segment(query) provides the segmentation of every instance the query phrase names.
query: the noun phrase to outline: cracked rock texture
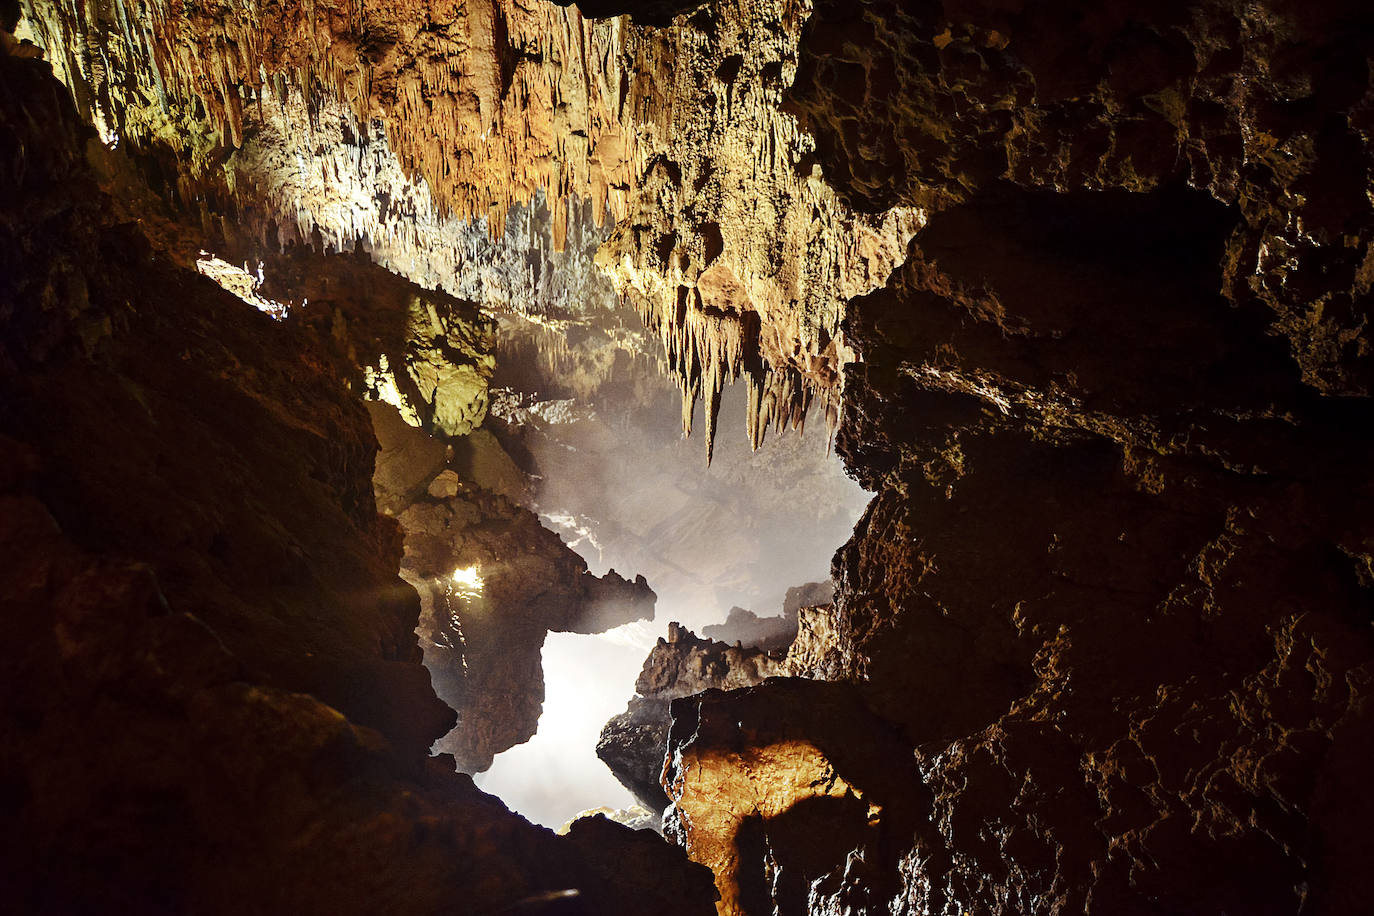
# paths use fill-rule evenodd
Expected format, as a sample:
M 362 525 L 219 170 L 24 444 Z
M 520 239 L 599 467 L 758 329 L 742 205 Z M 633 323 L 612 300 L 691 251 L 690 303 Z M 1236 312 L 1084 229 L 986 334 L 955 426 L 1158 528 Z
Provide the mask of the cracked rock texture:
M 767 678 L 785 674 L 782 663 L 759 650 L 741 648 L 697 637 L 678 623 L 670 623 L 668 639 L 660 638 L 646 660 L 635 685 L 636 695 L 630 701 L 626 712 L 615 717 L 604 727 L 597 745 L 597 755 L 646 808 L 660 813 L 669 802 L 662 785 L 670 718 L 669 705 L 675 699 L 714 689 L 732 690 L 755 685 Z
M 564 839 L 531 827 L 427 753 L 453 717 L 432 692 L 413 637 L 419 602 L 395 573 L 400 555 L 399 531 L 374 510 L 371 481 L 375 443 L 364 405 L 333 370 L 330 345 L 302 326 L 276 322 L 154 251 L 135 225 L 113 222 L 84 158 L 91 137 L 46 66 L 8 56 L 8 40 L 0 50 L 0 172 L 15 193 L 0 195 L 0 574 L 0 804 L 7 828 L 0 837 L 0 892 L 12 912 L 244 913 L 488 913 L 541 903 L 551 912 L 711 912 L 710 878 L 656 840 L 610 824 Z
M 854 683 L 869 709 L 903 735 L 893 766 L 915 760 L 911 791 L 926 807 L 900 856 L 863 858 L 894 913 L 1356 913 L 1372 891 L 1352 857 L 1369 855 L 1369 796 L 1348 781 L 1370 745 L 1370 689 L 1374 674 L 1369 337 L 1371 27 L 1368 6 L 1199 3 L 1157 5 L 820 3 L 808 26 L 791 101 L 815 134 L 826 175 L 855 206 L 927 205 L 932 215 L 884 289 L 850 302 L 844 333 L 862 361 L 849 372 L 838 451 L 876 497 L 837 560 L 835 609 L 804 615 L 792 662 L 809 675 Z M 769 744 L 722 729 L 709 740 L 683 710 L 686 745 L 720 763 L 680 768 L 682 800 L 735 772 L 735 760 Z M 703 826 L 703 807 L 681 820 L 684 842 L 705 850 L 733 828 Z M 746 838 L 712 859 L 736 855 L 767 875 L 770 853 Z M 847 905 L 843 892 L 812 883 L 807 910 L 832 913 Z M 739 880 L 722 899 L 747 900 Z

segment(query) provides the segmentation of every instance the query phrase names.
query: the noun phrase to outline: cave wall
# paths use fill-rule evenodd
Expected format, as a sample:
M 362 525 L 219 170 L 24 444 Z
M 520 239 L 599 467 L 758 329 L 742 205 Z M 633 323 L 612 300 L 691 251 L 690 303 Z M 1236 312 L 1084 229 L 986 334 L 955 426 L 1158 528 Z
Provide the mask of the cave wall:
M 915 759 L 911 795 L 930 793 L 899 851 L 839 816 L 790 832 L 775 798 L 727 826 L 697 829 L 691 814 L 777 740 L 752 743 L 728 722 L 785 720 L 794 702 L 768 687 L 703 699 L 670 742 L 669 759 L 714 755 L 714 767 L 681 767 L 669 792 L 684 815 L 683 842 L 706 850 L 732 830 L 740 882 L 773 873 L 778 845 L 849 829 L 803 903 L 780 883 L 722 888 L 727 912 L 834 912 L 848 904 L 843 880 L 861 859 L 881 897 L 864 905 L 920 913 L 1352 913 L 1367 907 L 1368 797 L 1350 779 L 1370 748 L 1371 586 L 1369 355 L 1371 20 L 1363 4 L 1012 4 L 819 3 L 807 27 L 790 102 L 815 137 L 826 177 L 854 207 L 879 210 L 899 202 L 929 207 L 929 220 L 883 290 L 852 300 L 843 327 L 860 361 L 848 371 L 839 452 L 876 498 L 835 560 L 836 606 L 808 622 L 793 659 L 812 676 L 856 684 L 865 707 L 902 734 L 892 765 Z M 703 739 L 707 710 L 723 731 Z M 792 790 L 793 806 L 811 804 L 805 786 Z
M 568 194 L 584 194 L 616 219 L 601 259 L 662 338 L 686 397 L 713 403 L 726 376 L 750 375 L 756 441 L 764 414 L 791 421 L 809 396 L 835 393 L 846 361 L 840 453 L 876 498 L 835 563 L 836 605 L 804 614 L 793 669 L 834 684 L 777 684 L 680 700 L 667 744 L 673 832 L 694 857 L 715 866 L 725 912 L 838 912 L 1359 913 L 1370 896 L 1367 869 L 1371 585 L 1370 467 L 1371 15 L 1356 2 L 983 3 L 822 0 L 814 5 L 712 4 L 652 33 L 623 21 L 588 24 L 573 10 L 476 5 L 439 11 L 345 9 L 311 20 L 289 5 L 279 24 L 207 8 L 133 34 L 127 8 L 60 7 L 48 44 L 92 118 L 113 86 L 83 50 L 119 41 L 145 50 L 102 58 L 145 96 L 112 109 L 157 111 L 171 98 L 192 175 L 251 147 L 260 100 L 335 112 L 334 175 L 370 175 L 382 133 L 400 175 L 425 178 L 435 213 L 485 214 L 496 232 L 511 205 L 545 193 L 555 249 L 564 245 Z M 287 213 L 310 235 L 306 211 L 216 176 L 200 216 L 210 231 L 217 212 Z M 100 315 L 73 321 L 94 348 L 105 333 Z M 351 225 L 382 237 L 388 221 L 370 211 Z M 85 296 L 67 270 L 52 285 Z
M 374 510 L 371 479 L 375 441 L 363 403 L 336 371 L 331 345 L 300 324 L 280 323 L 156 253 L 136 225 L 115 221 L 86 158 L 99 144 L 45 64 L 12 56 L 8 36 L 0 56 L 0 171 L 8 188 L 0 198 L 0 459 L 3 625 L 0 781 L 4 821 L 0 892 L 16 912 L 492 912 L 533 904 L 558 912 L 710 912 L 711 882 L 672 850 L 610 823 L 591 824 L 562 839 L 516 818 L 427 750 L 453 716 L 433 694 L 413 636 L 419 602 L 398 576 L 400 533 Z

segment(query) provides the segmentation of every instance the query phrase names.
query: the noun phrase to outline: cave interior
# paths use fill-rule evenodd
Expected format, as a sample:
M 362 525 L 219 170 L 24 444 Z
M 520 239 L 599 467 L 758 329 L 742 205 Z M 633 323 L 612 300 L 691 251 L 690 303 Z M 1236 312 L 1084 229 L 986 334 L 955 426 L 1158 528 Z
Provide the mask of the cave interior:
M 1374 7 L 1365 0 L 559 0 L 202 0 L 0 0 L 0 901 L 0 911 L 29 914 L 639 914 L 659 916 L 1359 916 L 1374 903 Z

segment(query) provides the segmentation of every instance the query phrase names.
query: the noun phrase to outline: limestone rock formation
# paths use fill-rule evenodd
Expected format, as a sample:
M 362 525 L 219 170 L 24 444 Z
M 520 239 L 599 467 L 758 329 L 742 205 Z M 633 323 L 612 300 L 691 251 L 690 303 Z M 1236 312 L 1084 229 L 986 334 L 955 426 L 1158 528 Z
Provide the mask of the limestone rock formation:
M 1294 912 L 1305 900 L 1336 913 L 1353 877 L 1322 864 L 1334 834 L 1358 842 L 1312 807 L 1320 786 L 1347 752 L 1333 738 L 1360 716 L 1365 700 L 1370 597 L 1361 572 L 1368 549 L 1368 402 L 1325 400 L 1307 388 L 1291 351 L 1266 333 L 1263 314 L 1235 310 L 1218 293 L 1235 214 L 1193 190 L 1145 194 L 1007 192 L 935 215 L 891 289 L 857 303 L 849 321 L 866 363 L 849 387 L 853 406 L 839 448 L 880 490 L 844 554 L 830 650 L 813 673 L 866 679 L 875 709 L 905 725 L 955 859 L 905 889 L 906 905 L 919 909 L 941 900 L 1054 900 L 1061 908 L 1142 912 L 1147 897 L 1182 908 Z M 882 410 L 881 398 L 922 406 L 915 423 Z M 997 267 L 967 260 L 971 238 L 998 251 Z M 1159 327 L 1168 327 L 1169 353 L 1151 354 L 1140 342 Z
M 445 464 L 443 449 L 425 449 L 432 440 L 393 413 L 374 409 L 384 471 L 393 456 L 416 455 L 409 475 L 390 469 L 383 490 L 385 502 L 393 507 L 405 537 L 401 574 L 421 594 L 420 643 L 438 695 L 460 714 L 458 723 L 436 748 L 454 755 L 462 772 L 485 771 L 496 754 L 529 739 L 535 733 L 544 696 L 540 649 L 548 631 L 596 633 L 627 622 L 653 618 L 655 595 L 641 575 L 631 582 L 613 571 L 599 578 L 528 510 L 484 485 L 492 482 L 480 475 L 464 477 Z
M 0 170 L 13 193 L 0 194 L 0 603 L 0 794 L 7 828 L 0 837 L 0 895 L 15 912 L 393 913 L 497 912 L 546 900 L 550 912 L 711 912 L 710 878 L 671 849 L 607 823 L 597 835 L 560 838 L 522 822 L 427 752 L 453 716 L 432 694 L 413 637 L 419 603 L 394 573 L 401 553 L 398 532 L 372 505 L 372 429 L 360 400 L 333 371 L 328 347 L 300 326 L 275 321 L 154 252 L 135 225 L 113 223 L 83 156 L 90 136 L 45 65 L 0 53 Z M 612 868 L 649 857 L 653 878 Z
M 746 646 L 760 649 L 771 654 L 786 653 L 798 634 L 798 616 L 803 608 L 813 609 L 832 604 L 834 596 L 834 588 L 831 582 L 815 582 L 790 588 L 785 595 L 783 612 L 780 616 L 760 617 L 751 611 L 737 606 L 731 609 L 724 623 L 704 627 L 701 634 L 706 638 L 727 643 L 739 643 Z
M 413 425 L 447 440 L 468 435 L 486 419 L 488 382 L 494 367 L 494 323 L 476 304 L 416 285 L 379 268 L 360 251 L 350 255 L 325 255 L 297 246 L 282 255 L 266 254 L 264 278 L 257 292 L 288 307 L 292 318 L 313 327 L 322 338 L 333 341 L 340 357 L 340 372 L 352 376 L 369 399 L 391 404 Z
M 464 773 L 486 770 L 494 755 L 528 739 L 535 732 L 544 695 L 539 653 L 547 631 L 600 632 L 623 623 L 653 617 L 653 595 L 642 577 L 631 583 L 612 573 L 600 579 L 523 505 L 529 483 L 491 433 L 473 428 L 485 419 L 495 346 L 494 322 L 469 302 L 423 288 L 378 268 L 362 253 L 326 256 L 297 245 L 281 255 L 266 253 L 262 279 L 251 292 L 284 304 L 287 322 L 304 327 L 324 342 L 338 373 L 373 402 L 372 417 L 382 448 L 374 486 L 382 510 L 400 520 L 405 538 L 404 577 L 422 594 L 421 644 L 440 697 L 459 713 L 459 722 L 436 747 L 454 755 Z M 454 591 L 454 570 L 467 570 L 483 594 L 466 597 Z
M 96 905 L 218 912 L 230 887 L 260 910 L 427 911 L 584 903 L 587 910 L 669 912 L 703 903 L 672 883 L 626 888 L 638 865 L 617 870 L 576 843 L 605 843 L 626 862 L 670 862 L 670 851 L 592 818 L 563 843 L 529 831 L 421 756 L 449 719 L 425 688 L 409 633 L 417 609 L 392 576 L 398 534 L 372 512 L 366 416 L 333 370 L 336 324 L 272 323 L 166 264 L 221 239 L 230 264 L 286 242 L 367 253 L 423 286 L 454 290 L 466 264 L 506 303 L 538 291 L 525 319 L 553 339 L 586 327 L 572 300 L 607 288 L 550 279 L 596 246 L 611 289 L 638 306 L 684 395 L 683 427 L 703 399 L 708 456 L 726 383 L 744 377 L 749 444 L 818 404 L 842 419 L 837 448 L 875 499 L 836 562 L 834 608 L 802 608 L 785 670 L 836 683 L 783 682 L 677 700 L 671 733 L 625 728 L 626 770 L 650 794 L 667 759 L 671 834 L 715 870 L 725 912 L 1352 914 L 1368 906 L 1374 546 L 1371 285 L 1374 280 L 1374 12 L 1360 0 L 1170 0 L 1158 3 L 721 0 L 651 28 L 534 2 L 392 5 L 24 3 L 25 23 L 101 135 L 88 149 L 113 184 L 135 176 L 152 186 L 117 226 L 101 222 L 79 152 L 87 139 L 36 69 L 5 60 L 0 172 L 23 193 L 0 198 L 4 545 L 18 572 L 4 580 L 19 653 L 5 655 L 0 803 L 23 827 L 5 840 L 7 896 L 67 909 Z M 453 650 L 477 591 L 568 612 L 592 593 L 580 571 L 535 549 L 530 520 L 415 449 L 425 473 L 393 475 L 430 584 L 429 648 Z M 435 358 L 373 368 L 411 381 L 434 429 L 466 429 L 476 415 L 439 407 L 440 390 L 467 404 L 486 379 L 440 377 L 453 330 L 440 315 L 416 341 Z M 640 342 L 605 320 L 605 345 L 554 354 L 601 380 Z M 507 549 L 573 601 L 545 600 L 484 572 Z M 144 237 L 190 224 L 192 245 L 154 261 Z M 482 247 L 511 224 L 549 246 L 515 253 Z M 555 896 L 576 880 L 585 900 Z
M 689 696 L 708 689 L 733 690 L 757 684 L 767 678 L 784 674 L 783 665 L 763 652 L 699 638 L 677 623 L 670 623 L 668 640 L 660 639 L 645 662 L 626 712 L 608 721 L 597 744 L 597 754 L 621 782 L 650 810 L 661 811 L 669 803 L 661 784 L 668 744 L 669 706 L 674 699 Z
M 882 214 L 856 215 L 840 203 L 815 169 L 814 141 L 780 105 L 783 90 L 793 79 L 798 38 L 811 4 L 794 0 L 731 0 L 708 4 L 664 29 L 624 32 L 630 111 L 635 113 L 637 169 L 626 213 L 597 257 L 644 312 L 645 321 L 661 338 L 683 393 L 683 430 L 691 432 L 693 403 L 703 399 L 707 454 L 711 452 L 721 388 L 740 376 L 748 388 L 747 436 L 756 448 L 770 427 L 798 427 L 813 401 L 832 428 L 839 401 L 839 369 L 849 355 L 838 325 L 845 300 L 881 284 L 901 259 L 902 245 L 922 224 L 919 209 L 899 207 Z
M 1238 209 L 1221 290 L 1238 309 L 1259 309 L 1275 334 L 1285 339 L 1305 383 L 1328 394 L 1370 393 L 1372 350 L 1368 341 L 1368 267 L 1374 208 L 1367 194 L 1374 118 L 1368 59 L 1374 16 L 1366 3 L 1346 0 L 1296 6 L 1280 2 L 1171 2 L 1144 10 L 1125 2 L 1090 7 L 1072 0 L 1045 5 L 821 0 L 808 23 L 790 103 L 814 135 L 826 175 L 843 198 L 861 209 L 966 200 L 998 181 L 1055 191 L 1117 189 L 1145 192 L 1185 182 Z
M 827 176 L 855 206 L 928 205 L 933 214 L 884 290 L 851 301 L 844 332 L 863 362 L 849 374 L 838 449 L 876 498 L 837 560 L 834 611 L 806 616 L 792 659 L 805 674 L 855 682 L 867 707 L 904 736 L 892 763 L 916 760 L 911 793 L 930 792 L 932 833 L 915 832 L 889 877 L 887 907 L 896 912 L 1355 913 L 1369 896 L 1368 873 L 1348 863 L 1368 851 L 1368 793 L 1353 793 L 1339 812 L 1329 802 L 1367 746 L 1371 645 L 1369 289 L 1363 277 L 1371 240 L 1369 11 L 1366 6 L 1193 3 L 1144 8 L 1067 2 L 1048 5 L 821 3 L 808 26 L 792 101 L 815 133 Z M 728 728 L 709 740 L 684 709 L 697 757 L 679 771 L 683 798 L 736 772 L 735 760 L 768 745 Z M 833 912 L 846 898 L 813 883 L 809 911 Z M 701 815 L 683 830 L 687 842 L 707 843 Z M 769 868 L 766 848 L 755 847 L 745 872 Z M 833 875 L 849 854 L 835 850 L 826 866 Z
M 21 32 L 45 49 L 106 143 L 132 151 L 142 170 L 156 177 L 162 204 L 191 217 L 241 259 L 294 239 L 344 252 L 361 244 L 384 265 L 428 287 L 452 288 L 489 259 L 480 235 L 502 236 L 513 207 L 547 205 L 550 248 L 559 252 L 588 216 L 598 228 L 609 214 L 616 232 L 599 256 L 619 295 L 631 298 L 663 345 L 682 390 L 686 428 L 696 399 L 706 400 L 706 453 L 711 453 L 720 390 L 742 374 L 749 389 L 748 440 L 757 447 L 770 424 L 799 426 L 814 399 L 833 425 L 839 401 L 840 367 L 849 355 L 838 329 L 844 300 L 882 284 L 922 219 L 920 210 L 900 207 L 878 215 L 853 214 L 817 176 L 813 141 L 779 105 L 810 4 L 793 0 L 739 0 L 706 6 L 661 28 L 585 20 L 575 7 L 504 2 L 373 9 L 361 3 L 322 17 L 306 5 L 184 6 L 25 3 Z
M 721 916 L 774 912 L 881 912 L 899 886 L 898 862 L 905 852 L 930 833 L 929 798 L 903 740 L 891 724 L 875 718 L 853 686 L 790 679 L 734 692 L 714 690 L 674 701 L 664 785 L 673 803 L 665 817 L 665 831 L 716 874 Z
M 614 574 L 598 578 L 521 504 L 528 497 L 528 483 L 491 433 L 475 428 L 485 419 L 496 345 L 495 322 L 471 302 L 421 287 L 379 268 L 361 249 L 349 254 L 322 254 L 295 244 L 283 253 L 264 252 L 256 276 L 242 270 L 225 286 L 260 307 L 264 298 L 284 311 L 283 320 L 306 329 L 322 342 L 336 372 L 372 401 L 395 408 L 371 410 L 382 449 L 375 487 L 382 510 L 401 521 L 408 557 L 402 574 L 424 596 L 420 638 L 442 699 L 459 712 L 460 722 L 437 747 L 454 754 L 465 773 L 485 770 L 494 755 L 528 739 L 535 731 L 543 698 L 540 648 L 547 630 L 595 632 L 653 615 L 653 594 L 641 577 L 631 583 Z M 463 626 L 463 598 L 452 591 L 454 570 L 480 570 L 482 581 L 496 577 L 492 590 L 483 595 L 484 614 Z M 158 242 L 185 246 L 176 222 L 158 222 Z M 137 189 L 125 182 L 118 190 L 132 196 Z

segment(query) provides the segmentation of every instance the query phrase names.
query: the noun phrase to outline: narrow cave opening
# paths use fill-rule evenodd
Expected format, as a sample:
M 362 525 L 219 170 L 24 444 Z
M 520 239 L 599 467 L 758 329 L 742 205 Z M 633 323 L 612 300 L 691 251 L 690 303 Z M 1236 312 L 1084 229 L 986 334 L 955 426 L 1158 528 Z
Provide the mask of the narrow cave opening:
M 594 573 L 644 574 L 657 596 L 653 620 L 632 621 L 599 634 L 549 633 L 541 647 L 545 697 L 535 736 L 500 755 L 475 781 L 529 819 L 556 829 L 584 811 L 604 809 L 633 826 L 656 828 L 663 810 L 630 793 L 595 752 L 604 725 L 627 706 L 650 651 L 667 636 L 672 623 L 731 642 L 766 645 L 780 661 L 796 627 L 794 611 L 789 635 L 783 611 L 789 590 L 818 580 L 828 584 L 831 556 L 848 536 L 867 501 L 867 493 L 847 477 L 822 432 L 785 432 L 752 451 L 745 435 L 746 392 L 743 385 L 728 386 L 721 401 L 721 437 L 708 467 L 700 437 L 682 437 L 680 393 L 648 360 L 625 360 L 613 383 L 581 397 L 546 397 L 574 393 L 517 361 L 497 368 L 498 416 L 490 425 L 532 473 L 531 504 L 544 526 L 558 532 Z

